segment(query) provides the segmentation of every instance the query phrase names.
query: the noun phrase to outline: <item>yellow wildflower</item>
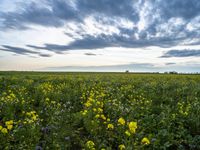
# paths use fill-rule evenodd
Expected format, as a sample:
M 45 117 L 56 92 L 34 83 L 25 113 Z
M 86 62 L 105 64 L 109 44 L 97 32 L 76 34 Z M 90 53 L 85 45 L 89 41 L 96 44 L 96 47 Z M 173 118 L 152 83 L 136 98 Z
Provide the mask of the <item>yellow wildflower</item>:
M 104 120 L 106 120 L 106 118 L 102 113 L 101 118 Z
M 123 144 L 122 144 L 118 146 L 119 150 L 124 150 L 125 149 L 125 145 Z
M 11 121 L 6 121 L 5 124 L 6 126 L 11 125 L 13 124 L 13 120 L 9 120 Z
M 112 124 L 108 124 L 107 127 L 107 129 L 114 129 L 114 125 Z
M 97 103 L 97 105 L 100 105 L 101 104 L 98 100 Z
M 8 130 L 6 128 L 2 128 L 1 132 L 4 134 L 8 133 Z
M 98 108 L 98 112 L 101 113 L 103 112 L 103 109 L 102 108 Z
M 110 120 L 110 118 L 107 118 L 108 123 Z
M 137 122 L 131 122 L 128 124 L 130 132 L 134 134 L 136 132 L 137 126 Z
M 141 142 L 143 143 L 141 144 L 147 145 L 151 144 L 150 143 L 149 139 L 146 137 L 144 137 Z
M 122 117 L 118 119 L 118 124 L 123 125 L 125 125 L 125 121 Z
M 86 115 L 87 114 L 87 110 L 84 110 L 82 113 L 82 115 Z
M 29 112 L 26 113 L 27 116 L 31 116 L 31 113 Z
M 100 116 L 98 113 L 95 117 L 95 118 L 99 118 Z
M 86 107 L 90 107 L 92 104 L 88 101 L 84 104 Z
M 131 136 L 131 133 L 127 130 L 126 129 L 125 133 L 128 137 Z
M 7 129 L 10 130 L 13 128 L 13 125 L 7 125 Z
M 35 116 L 34 114 L 32 118 L 35 122 L 37 119 L 36 114 Z
M 90 149 L 93 149 L 95 145 L 93 141 L 90 140 L 86 142 L 86 147 Z

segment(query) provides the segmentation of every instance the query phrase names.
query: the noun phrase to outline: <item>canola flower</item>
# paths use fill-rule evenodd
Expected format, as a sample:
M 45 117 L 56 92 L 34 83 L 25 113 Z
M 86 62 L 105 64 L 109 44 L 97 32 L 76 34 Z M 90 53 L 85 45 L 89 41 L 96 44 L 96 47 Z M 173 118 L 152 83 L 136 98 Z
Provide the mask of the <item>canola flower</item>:
M 86 142 L 86 147 L 89 149 L 94 149 L 94 147 L 95 145 L 93 141 L 90 140 Z
M 125 121 L 122 117 L 118 119 L 118 124 L 121 125 L 125 125 Z
M 106 120 L 106 118 L 104 114 L 102 114 L 101 117 L 103 120 Z
M 102 108 L 98 108 L 98 112 L 101 113 L 103 112 L 103 109 Z
M 7 128 L 9 130 L 11 130 L 13 127 L 13 125 L 8 125 Z
M 9 131 L 5 128 L 2 128 L 1 131 L 3 134 L 7 134 L 8 132 Z
M 128 126 L 131 133 L 134 134 L 136 132 L 137 126 L 137 122 L 133 122 L 133 121 L 129 123 Z
M 112 124 L 108 124 L 107 127 L 107 129 L 114 129 L 114 125 Z
M 146 137 L 144 137 L 141 142 L 141 143 L 145 145 L 149 145 L 150 143 L 149 139 Z
M 31 111 L 29 112 L 24 112 L 22 113 L 26 114 L 27 118 L 24 118 L 26 119 L 22 122 L 25 124 L 28 124 L 26 123 L 30 124 L 36 122 L 39 118 L 39 117 L 36 113 L 36 111 Z
M 110 118 L 107 118 L 108 123 L 110 120 Z
M 96 116 L 95 114 L 95 118 L 99 118 L 100 116 L 98 113 Z
M 11 125 L 14 123 L 13 120 L 9 120 L 11 121 L 6 121 L 5 124 L 6 126 Z
M 118 146 L 118 149 L 120 150 L 124 150 L 125 149 L 125 145 L 123 144 L 122 144 Z
M 131 136 L 131 133 L 127 130 L 126 129 L 125 133 L 128 137 Z
M 86 115 L 88 111 L 86 110 L 85 109 L 82 113 L 82 115 Z
M 88 101 L 84 104 L 86 108 L 87 107 L 90 107 L 92 104 L 91 105 L 90 101 Z
M 13 122 L 14 124 L 13 120 L 9 120 L 11 121 L 6 121 L 5 124 L 8 130 L 11 130 L 13 127 Z

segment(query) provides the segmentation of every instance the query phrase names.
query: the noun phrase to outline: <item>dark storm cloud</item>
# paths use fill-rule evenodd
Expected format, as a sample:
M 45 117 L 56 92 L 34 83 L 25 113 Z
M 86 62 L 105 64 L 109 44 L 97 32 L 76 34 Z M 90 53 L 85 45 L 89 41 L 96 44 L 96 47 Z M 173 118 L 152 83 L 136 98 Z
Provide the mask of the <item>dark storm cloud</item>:
M 32 23 L 47 26 L 62 26 L 64 21 L 73 20 L 80 21 L 86 17 L 97 13 L 104 15 L 107 17 L 113 17 L 117 16 L 118 17 L 127 18 L 133 21 L 133 22 L 137 22 L 140 18 L 139 17 L 138 12 L 135 8 L 135 4 L 139 2 L 138 0 L 134 1 L 128 0 L 78 0 L 71 3 L 63 0 L 49 0 L 51 1 L 42 0 L 46 3 L 42 4 L 38 2 L 34 2 L 23 5 L 19 5 L 20 9 L 15 12 L 1 13 L 1 16 L 4 20 L 4 27 L 8 28 L 19 27 L 23 27 L 23 23 Z M 160 0 L 162 1 L 154 0 L 150 1 L 154 8 L 155 12 L 158 10 L 162 19 L 168 19 L 174 17 L 181 17 L 187 20 L 199 15 L 200 5 L 200 0 L 176 0 L 170 1 Z M 144 2 L 146 1 L 142 0 L 140 6 L 142 9 Z M 74 6 L 70 4 L 74 2 Z
M 84 53 L 84 55 L 91 56 L 96 56 L 98 54 L 90 53 Z
M 75 40 L 69 44 L 63 45 L 47 43 L 44 43 L 44 46 L 26 45 L 30 48 L 52 51 L 56 53 L 61 53 L 66 50 L 93 49 L 97 49 L 109 47 L 118 47 L 133 48 L 153 46 L 166 47 L 172 47 L 183 43 L 187 40 L 194 45 L 199 45 L 199 42 L 191 42 L 192 40 L 197 41 L 200 37 L 200 28 L 198 27 L 192 30 L 187 30 L 187 25 L 196 17 L 200 15 L 200 0 L 175 0 L 171 1 L 163 0 L 133 0 L 75 0 L 71 1 L 59 0 L 42 0 L 44 1 L 24 4 L 25 5 L 20 4 L 18 10 L 14 12 L 0 12 L 0 30 L 11 29 L 28 29 L 33 24 L 49 27 L 63 27 L 65 23 L 72 21 L 76 27 L 78 27 L 79 31 L 75 31 L 71 33 L 65 32 L 66 35 L 71 37 Z M 119 33 L 106 34 L 100 33 L 88 34 L 87 31 L 80 27 L 85 25 L 84 19 L 87 17 L 92 16 L 96 22 L 106 27 L 107 25 L 114 26 L 119 22 L 119 19 L 127 19 L 136 25 L 141 18 L 140 13 L 144 7 L 146 15 L 144 19 L 147 19 L 147 26 L 141 30 L 136 26 L 131 28 L 122 27 L 118 26 Z M 175 21 L 170 22 L 170 19 L 181 18 L 184 22 L 177 25 Z M 168 23 L 168 25 L 162 29 L 162 26 Z M 200 24 L 198 20 L 193 24 Z M 80 35 L 77 37 L 72 34 Z M 23 54 L 24 49 L 21 49 Z M 144 6 L 148 3 L 147 7 Z
M 56 26 L 54 27 L 62 26 L 63 24 L 63 22 L 55 16 L 53 12 L 48 8 L 40 6 L 37 4 L 33 2 L 29 5 L 24 6 L 25 8 L 18 12 L 12 12 L 4 13 L 0 14 L 1 17 L 4 18 L 3 24 L 5 29 L 7 28 L 10 29 L 17 29 L 15 28 L 22 29 L 26 29 L 30 27 L 26 24 L 37 24 L 45 26 Z
M 3 48 L 0 48 L 0 50 L 5 51 L 13 52 L 13 53 L 25 55 L 30 54 L 39 54 L 37 52 L 31 51 L 24 48 L 17 47 L 5 45 L 2 45 Z
M 39 56 L 44 57 L 51 57 L 53 55 L 48 54 L 44 54 L 40 53 Z
M 177 63 L 165 63 L 165 65 L 175 65 Z
M 79 9 L 83 12 L 88 15 L 88 14 L 97 13 L 103 14 L 109 17 L 111 16 L 112 17 L 116 16 L 119 17 L 128 18 L 131 20 L 138 21 L 139 17 L 138 14 L 134 8 L 133 9 L 134 2 L 130 0 L 80 0 L 76 2 Z M 137 2 L 138 0 L 134 1 Z
M 166 19 L 174 17 L 181 17 L 187 20 L 192 18 L 200 14 L 200 1 L 198 0 L 172 0 L 168 1 L 164 0 L 159 1 L 157 0 L 152 0 L 156 7 L 161 10 L 161 16 L 165 17 Z
M 105 0 L 84 0 L 74 1 L 74 6 L 68 2 L 64 0 L 52 0 L 48 1 L 42 0 L 46 2 L 44 6 L 39 3 L 34 2 L 24 5 L 20 5 L 21 9 L 15 12 L 0 13 L 0 17 L 3 18 L 3 28 L 11 28 L 26 29 L 28 28 L 28 24 L 36 24 L 40 25 L 47 26 L 59 27 L 64 25 L 64 22 L 72 20 L 80 23 L 84 18 L 89 16 L 93 14 L 97 14 L 104 15 L 107 17 L 115 17 L 113 16 L 129 18 L 132 20 L 139 20 L 138 15 L 132 6 L 132 1 L 122 0 L 109 1 Z
M 74 50 L 80 50 L 95 49 L 99 49 L 109 47 L 118 47 L 133 48 L 146 47 L 150 46 L 169 47 L 176 45 L 180 42 L 181 38 L 168 37 L 160 38 L 153 38 L 148 40 L 146 39 L 135 39 L 135 37 L 128 37 L 121 35 L 114 34 L 112 35 L 108 35 L 102 34 L 100 35 L 95 37 L 91 36 L 84 36 L 86 37 L 82 39 L 78 39 L 71 43 L 66 45 L 52 44 L 47 43 L 42 46 L 26 45 L 29 47 L 37 49 L 41 49 L 51 51 L 58 53 L 62 53 L 63 51 Z
M 64 45 L 52 44 L 45 44 L 45 46 L 39 46 L 29 45 L 25 45 L 28 47 L 40 50 L 46 50 L 54 52 L 60 54 L 62 54 L 62 51 L 64 51 L 68 50 L 69 46 L 68 48 L 68 45 Z
M 1 46 L 4 48 L 0 48 L 1 51 L 6 51 L 11 52 L 15 54 L 28 55 L 34 54 L 38 55 L 42 57 L 51 57 L 51 55 L 49 54 L 44 54 L 39 52 L 33 51 L 23 48 L 13 46 L 3 45 Z
M 186 49 L 182 50 L 172 50 L 166 52 L 166 54 L 165 52 L 163 56 L 161 56 L 162 58 L 175 57 L 193 57 L 191 56 L 196 57 L 200 57 L 200 50 L 193 50 L 189 49 Z

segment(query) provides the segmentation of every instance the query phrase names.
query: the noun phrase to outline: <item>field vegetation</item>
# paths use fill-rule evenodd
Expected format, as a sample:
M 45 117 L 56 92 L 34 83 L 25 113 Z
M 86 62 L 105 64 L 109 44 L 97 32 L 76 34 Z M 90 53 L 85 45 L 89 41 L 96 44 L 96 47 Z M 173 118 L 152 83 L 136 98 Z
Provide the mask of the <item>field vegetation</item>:
M 22 72 L 0 72 L 0 149 L 13 149 L 22 150 L 27 149 L 48 150 L 63 150 L 67 149 L 77 150 L 81 149 L 90 150 L 110 150 L 114 149 L 125 150 L 137 150 L 148 149 L 163 150 L 167 149 L 176 150 L 174 149 L 187 150 L 189 149 L 196 150 L 200 149 L 200 75 L 156 74 L 107 73 L 38 73 L 30 72 L 26 73 Z

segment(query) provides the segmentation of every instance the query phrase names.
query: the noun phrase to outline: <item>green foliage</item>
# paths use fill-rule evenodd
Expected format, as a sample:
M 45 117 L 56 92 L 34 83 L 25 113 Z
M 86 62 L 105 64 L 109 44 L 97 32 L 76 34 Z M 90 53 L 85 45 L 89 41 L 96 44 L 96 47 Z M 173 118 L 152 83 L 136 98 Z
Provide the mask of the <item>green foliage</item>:
M 0 72 L 0 149 L 83 149 L 87 150 L 98 149 L 104 149 L 108 150 L 117 149 L 177 149 L 200 149 L 200 112 L 200 75 L 141 74 L 91 73 L 28 73 Z

